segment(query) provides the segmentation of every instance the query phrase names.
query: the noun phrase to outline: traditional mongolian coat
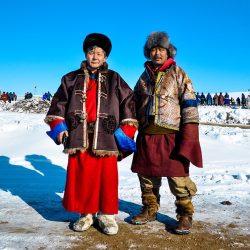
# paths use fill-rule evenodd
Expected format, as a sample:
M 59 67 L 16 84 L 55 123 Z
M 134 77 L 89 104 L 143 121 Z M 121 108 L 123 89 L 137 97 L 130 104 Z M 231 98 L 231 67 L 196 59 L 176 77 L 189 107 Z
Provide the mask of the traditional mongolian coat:
M 189 161 L 198 167 L 202 167 L 202 158 L 199 140 L 198 124 L 199 122 L 198 111 L 195 93 L 191 81 L 182 69 L 170 58 L 157 72 L 153 70 L 153 65 L 150 61 L 145 63 L 145 69 L 138 81 L 134 89 L 136 104 L 137 116 L 139 123 L 139 134 L 137 138 L 137 151 L 133 158 L 132 171 L 146 176 L 168 176 L 172 177 L 179 176 L 189 176 Z
M 47 133 L 57 142 L 57 136 L 52 131 L 61 131 L 68 130 L 69 136 L 64 151 L 69 153 L 69 158 L 67 170 L 67 177 L 63 201 L 63 205 L 66 210 L 83 214 L 100 212 L 110 214 L 116 214 L 118 211 L 118 181 L 117 156 L 129 154 L 121 150 L 117 134 L 117 130 L 125 141 L 134 142 L 131 138 L 134 135 L 137 125 L 133 92 L 119 74 L 109 69 L 106 63 L 93 75 L 88 71 L 86 62 L 83 62 L 80 69 L 69 73 L 63 76 L 61 84 L 58 90 L 55 94 L 45 120 L 53 129 Z
M 136 125 L 137 123 L 135 111 L 133 92 L 119 74 L 109 69 L 106 63 L 101 68 L 97 76 L 97 102 L 96 119 L 95 123 L 87 124 L 86 99 L 86 94 L 88 89 L 89 73 L 86 67 L 86 62 L 83 62 L 80 69 L 69 73 L 62 77 L 61 85 L 55 94 L 52 100 L 51 106 L 47 114 L 45 121 L 48 123 L 52 120 L 57 119 L 64 119 L 69 129 L 69 135 L 68 144 L 66 145 L 65 152 L 74 153 L 78 150 L 85 151 L 88 147 L 88 130 L 94 130 L 93 139 L 92 151 L 96 156 L 113 155 L 118 155 L 118 150 L 114 135 L 115 130 L 121 125 L 124 124 Z

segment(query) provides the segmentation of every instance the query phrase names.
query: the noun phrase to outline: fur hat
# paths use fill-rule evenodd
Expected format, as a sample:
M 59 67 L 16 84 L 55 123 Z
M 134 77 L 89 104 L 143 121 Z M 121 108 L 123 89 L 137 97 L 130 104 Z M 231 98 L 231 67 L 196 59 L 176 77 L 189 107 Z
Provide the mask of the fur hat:
M 110 39 L 105 35 L 97 33 L 90 33 L 92 34 L 87 35 L 83 43 L 83 50 L 86 55 L 88 48 L 93 47 L 91 46 L 96 46 L 101 48 L 105 51 L 107 58 L 111 52 L 112 46 Z
M 176 54 L 177 50 L 176 47 L 171 44 L 170 41 L 168 34 L 164 32 L 153 32 L 149 34 L 149 35 L 144 46 L 144 56 L 148 59 L 150 59 L 150 50 L 155 47 L 159 46 L 164 48 L 167 49 L 168 56 L 172 58 L 174 58 Z

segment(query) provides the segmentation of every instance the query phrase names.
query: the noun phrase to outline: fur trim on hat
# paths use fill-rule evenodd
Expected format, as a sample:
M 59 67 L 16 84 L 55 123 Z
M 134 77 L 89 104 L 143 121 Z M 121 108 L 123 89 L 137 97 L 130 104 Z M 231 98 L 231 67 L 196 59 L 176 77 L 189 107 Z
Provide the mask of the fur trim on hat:
M 150 59 L 150 50 L 155 47 L 159 46 L 164 48 L 167 49 L 168 55 L 169 57 L 174 58 L 175 54 L 176 55 L 177 48 L 171 44 L 170 41 L 168 34 L 164 32 L 152 32 L 148 37 L 146 42 L 144 46 L 144 56 L 148 59 Z
M 105 35 L 97 33 L 92 33 L 88 35 L 87 35 L 83 43 L 83 50 L 85 54 L 86 54 L 89 48 L 95 46 L 102 48 L 105 52 L 107 57 L 108 57 L 111 51 L 112 47 L 112 45 L 110 39 Z

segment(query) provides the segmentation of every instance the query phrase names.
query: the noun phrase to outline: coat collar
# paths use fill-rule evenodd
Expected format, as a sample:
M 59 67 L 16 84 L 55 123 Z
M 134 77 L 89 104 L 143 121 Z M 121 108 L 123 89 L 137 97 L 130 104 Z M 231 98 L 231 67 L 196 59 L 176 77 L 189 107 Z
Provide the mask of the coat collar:
M 176 62 L 171 58 L 170 58 L 159 68 L 155 68 L 154 64 L 150 61 L 145 62 L 144 66 L 145 66 L 148 71 L 149 71 L 152 76 L 159 72 L 163 72 L 172 65 L 176 65 Z
M 104 73 L 108 71 L 108 65 L 105 61 L 104 64 L 100 66 L 97 72 Z M 88 65 L 86 60 L 84 61 L 82 61 L 80 67 L 83 71 L 84 71 L 88 70 L 89 74 L 90 75 L 91 75 L 90 71 L 88 69 Z

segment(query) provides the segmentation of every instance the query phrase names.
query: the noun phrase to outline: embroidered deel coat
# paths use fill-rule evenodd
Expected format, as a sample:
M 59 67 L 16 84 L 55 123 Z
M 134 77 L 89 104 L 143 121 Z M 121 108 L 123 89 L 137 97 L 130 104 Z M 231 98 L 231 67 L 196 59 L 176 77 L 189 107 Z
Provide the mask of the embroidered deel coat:
M 105 63 L 98 73 L 97 80 L 97 119 L 95 123 L 94 128 L 92 151 L 96 156 L 115 155 L 119 153 L 114 136 L 115 131 L 121 124 L 128 124 L 137 126 L 134 97 L 133 92 L 128 85 L 117 72 L 108 69 L 108 65 Z M 77 150 L 84 151 L 89 147 L 88 138 L 88 129 L 86 107 L 85 103 L 87 86 L 89 76 L 85 61 L 79 69 L 69 73 L 62 77 L 61 84 L 54 96 L 49 110 L 45 119 L 45 122 L 50 123 L 48 122 L 54 119 L 64 119 L 69 129 L 69 135 L 68 144 L 64 151 L 70 153 L 75 153 Z
M 181 123 L 198 123 L 199 119 L 197 106 L 195 93 L 191 81 L 182 69 L 173 64 L 163 72 L 158 72 L 153 79 L 150 73 L 147 69 L 141 75 L 134 89 L 134 92 L 136 100 L 137 117 L 139 122 L 139 131 L 148 125 L 148 119 L 153 106 L 155 120 L 154 123 L 159 126 L 177 131 L 179 131 Z

